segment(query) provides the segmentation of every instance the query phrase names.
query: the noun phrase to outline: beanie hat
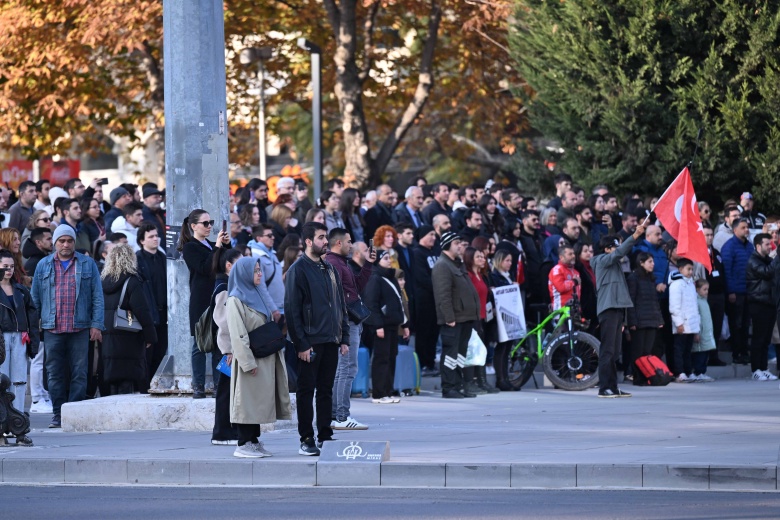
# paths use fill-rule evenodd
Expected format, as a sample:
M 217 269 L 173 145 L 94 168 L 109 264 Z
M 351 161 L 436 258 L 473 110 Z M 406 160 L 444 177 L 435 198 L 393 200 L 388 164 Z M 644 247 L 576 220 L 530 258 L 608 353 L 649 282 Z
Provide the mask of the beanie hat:
M 76 235 L 73 229 L 70 225 L 66 224 L 61 224 L 54 230 L 52 240 L 55 244 L 59 238 L 63 236 L 67 236 L 71 237 L 75 242 L 76 238 Z
M 376 259 L 374 263 L 378 265 L 381 259 L 388 254 L 388 251 L 383 249 L 378 249 L 376 252 Z
M 441 249 L 444 251 L 449 250 L 450 244 L 456 240 L 461 240 L 461 237 L 456 233 L 447 231 L 443 234 L 441 238 Z
M 118 200 L 125 195 L 129 195 L 129 192 L 125 188 L 121 187 L 114 188 L 110 193 L 110 204 L 115 205 Z
M 433 227 L 429 225 L 425 224 L 417 228 L 415 232 L 415 239 L 418 241 L 428 234 L 433 231 L 435 231 Z

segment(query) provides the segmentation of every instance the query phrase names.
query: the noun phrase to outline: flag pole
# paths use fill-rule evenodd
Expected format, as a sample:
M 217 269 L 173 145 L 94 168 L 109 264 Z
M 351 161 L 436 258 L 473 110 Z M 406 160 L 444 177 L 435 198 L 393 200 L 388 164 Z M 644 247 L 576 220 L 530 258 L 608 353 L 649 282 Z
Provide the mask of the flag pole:
M 700 141 L 700 139 L 702 132 L 702 130 L 701 126 L 698 130 L 696 140 L 695 147 L 692 158 L 691 159 L 687 165 L 688 169 L 691 170 L 696 157 Z

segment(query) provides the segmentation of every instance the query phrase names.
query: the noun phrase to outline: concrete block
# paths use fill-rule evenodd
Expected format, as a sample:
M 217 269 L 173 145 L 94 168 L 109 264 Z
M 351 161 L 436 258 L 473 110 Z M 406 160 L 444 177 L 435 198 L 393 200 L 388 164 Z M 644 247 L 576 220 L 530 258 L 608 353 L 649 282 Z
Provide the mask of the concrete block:
M 381 466 L 381 486 L 393 486 L 410 488 L 427 487 L 445 487 L 446 483 L 446 463 L 384 462 Z
M 642 465 L 599 465 L 577 464 L 577 487 L 605 487 L 628 488 L 642 488 Z
M 3 462 L 3 482 L 52 483 L 65 483 L 64 459 L 12 459 L 6 458 Z
M 490 488 L 506 488 L 510 487 L 511 481 L 511 468 L 509 464 L 484 464 L 446 463 L 446 487 Z
M 317 486 L 317 462 L 314 460 L 310 460 L 298 462 L 284 461 L 276 461 L 264 459 L 262 460 L 253 461 L 253 473 L 252 484 L 258 486 Z
M 318 461 L 325 462 L 371 463 L 378 463 L 385 462 L 390 460 L 390 443 L 387 441 L 350 441 L 333 440 L 324 443 Z
M 190 461 L 162 460 L 128 460 L 127 473 L 128 471 L 128 483 L 133 484 L 188 484 L 190 480 Z
M 189 484 L 194 485 L 252 485 L 252 461 L 235 459 L 236 460 L 219 460 L 215 461 L 199 460 L 191 460 L 189 471 Z
M 659 464 L 648 464 L 643 466 L 642 470 L 643 474 L 643 487 L 648 488 L 681 489 L 709 489 L 709 466 L 679 466 Z
M 729 467 L 711 466 L 709 472 L 709 488 L 715 490 L 777 490 L 777 466 L 755 467 L 757 466 L 733 466 Z
M 127 460 L 121 459 L 79 459 L 75 460 L 66 460 L 64 467 L 64 482 L 69 483 L 115 484 L 126 484 L 128 481 Z
M 380 486 L 381 482 L 381 464 L 365 463 L 323 462 L 317 462 L 317 486 Z
M 522 488 L 575 488 L 577 485 L 577 466 L 574 464 L 532 464 L 520 463 L 511 465 L 511 487 Z

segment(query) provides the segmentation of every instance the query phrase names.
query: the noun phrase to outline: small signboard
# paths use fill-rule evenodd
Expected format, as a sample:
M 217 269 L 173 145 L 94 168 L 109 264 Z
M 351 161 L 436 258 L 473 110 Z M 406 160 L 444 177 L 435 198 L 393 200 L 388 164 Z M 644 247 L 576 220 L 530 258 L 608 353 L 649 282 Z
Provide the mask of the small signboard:
M 168 259 L 177 260 L 180 258 L 180 252 L 176 248 L 182 227 L 180 226 L 176 226 L 166 225 L 166 254 Z
M 389 441 L 357 441 L 336 440 L 324 442 L 319 459 L 319 461 L 326 462 L 367 463 L 382 463 L 390 460 L 390 450 Z

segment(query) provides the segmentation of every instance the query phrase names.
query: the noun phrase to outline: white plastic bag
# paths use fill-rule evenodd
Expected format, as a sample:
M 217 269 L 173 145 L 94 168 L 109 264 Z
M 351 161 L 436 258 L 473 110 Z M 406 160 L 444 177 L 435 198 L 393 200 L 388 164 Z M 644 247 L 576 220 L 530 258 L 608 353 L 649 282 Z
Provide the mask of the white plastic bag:
M 468 349 L 466 359 L 464 366 L 468 367 L 473 366 L 482 366 L 486 364 L 487 349 L 476 331 L 472 329 L 471 336 L 468 343 Z

